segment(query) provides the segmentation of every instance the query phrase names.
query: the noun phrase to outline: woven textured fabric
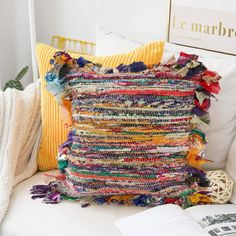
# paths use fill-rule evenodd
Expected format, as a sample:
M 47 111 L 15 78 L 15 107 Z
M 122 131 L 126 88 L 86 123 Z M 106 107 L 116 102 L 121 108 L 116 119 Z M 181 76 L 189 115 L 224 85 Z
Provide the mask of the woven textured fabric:
M 58 49 L 52 47 L 41 43 L 38 43 L 36 49 L 39 68 L 39 72 L 41 80 L 41 102 L 42 124 L 42 136 L 40 148 L 38 156 L 38 167 L 41 171 L 53 169 L 57 168 L 57 162 L 56 157 L 59 145 L 66 140 L 68 133 L 68 127 L 63 123 L 60 108 L 55 100 L 53 95 L 48 92 L 45 88 L 46 82 L 45 84 L 44 78 L 46 73 L 51 67 L 49 61 L 58 50 Z M 99 63 L 105 66 L 111 67 L 115 67 L 122 63 L 126 63 L 128 64 L 139 60 L 143 61 L 147 64 L 156 64 L 160 62 L 162 57 L 164 43 L 161 41 L 157 42 L 153 42 L 136 49 L 128 53 L 116 55 L 108 56 L 99 56 L 99 57 L 84 55 L 83 57 L 95 63 Z M 70 54 L 74 57 L 82 56 L 77 54 Z
M 121 65 L 114 70 L 102 68 L 83 59 L 73 59 L 67 54 L 59 52 L 55 56 L 54 68 L 47 74 L 48 88 L 55 94 L 58 101 L 64 96 L 72 101 L 73 127 L 69 134 L 67 142 L 61 145 L 58 156 L 58 164 L 62 174 L 59 181 L 53 182 L 48 195 L 47 190 L 44 196 L 46 202 L 56 202 L 49 194 L 54 189 L 54 194 L 59 195 L 55 200 L 59 202 L 63 198 L 84 199 L 91 199 L 98 203 L 111 202 L 118 202 L 122 204 L 132 204 L 141 206 L 174 203 L 185 207 L 194 204 L 211 202 L 206 193 L 207 180 L 204 172 L 200 166 L 208 161 L 202 158 L 205 141 L 205 136 L 198 127 L 200 122 L 209 123 L 209 116 L 207 112 L 210 105 L 211 93 L 219 93 L 219 76 L 215 73 L 207 70 L 201 62 L 196 61 L 196 56 L 182 53 L 178 61 L 167 65 L 159 65 L 149 69 L 141 62 L 133 63 L 129 66 Z M 37 195 L 37 185 L 31 192 Z M 141 70 L 142 72 L 134 73 Z

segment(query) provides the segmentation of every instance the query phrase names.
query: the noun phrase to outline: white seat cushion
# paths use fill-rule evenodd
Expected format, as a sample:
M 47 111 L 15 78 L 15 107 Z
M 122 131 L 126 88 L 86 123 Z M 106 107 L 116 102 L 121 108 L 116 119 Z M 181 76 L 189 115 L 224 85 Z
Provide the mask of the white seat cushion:
M 44 204 L 39 200 L 32 200 L 29 193 L 31 187 L 36 184 L 45 184 L 45 178 L 42 171 L 16 186 L 14 189 L 9 209 L 0 227 L 0 236 L 63 236 L 67 235 L 84 236 L 117 236 L 121 234 L 115 226 L 114 221 L 126 216 L 128 216 L 142 211 L 148 208 L 115 205 L 102 205 L 102 206 L 94 204 L 92 206 L 85 208 L 81 208 L 80 204 L 76 202 L 64 201 L 56 205 Z M 46 173 L 53 173 L 51 172 L 43 172 Z

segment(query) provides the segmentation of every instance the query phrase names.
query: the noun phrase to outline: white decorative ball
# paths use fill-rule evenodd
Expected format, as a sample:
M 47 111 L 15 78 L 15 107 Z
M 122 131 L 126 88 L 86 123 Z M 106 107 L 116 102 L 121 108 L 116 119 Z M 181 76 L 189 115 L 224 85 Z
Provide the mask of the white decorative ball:
M 221 170 L 218 170 L 214 171 L 208 171 L 207 173 L 207 177 L 210 181 L 209 191 L 211 192 L 210 195 L 211 199 L 213 203 L 218 203 L 222 204 L 227 203 L 230 199 L 232 194 L 234 181 L 233 183 L 232 179 L 223 171 Z

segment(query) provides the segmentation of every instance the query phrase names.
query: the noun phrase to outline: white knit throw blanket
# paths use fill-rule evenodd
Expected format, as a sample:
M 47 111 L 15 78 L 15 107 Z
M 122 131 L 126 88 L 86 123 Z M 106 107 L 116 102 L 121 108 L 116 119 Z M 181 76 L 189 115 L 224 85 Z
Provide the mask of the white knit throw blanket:
M 13 89 L 8 89 L 4 92 L 0 91 L 0 223 L 3 218 L 7 210 L 12 189 L 16 184 L 33 175 L 37 169 L 37 165 L 36 158 L 41 134 L 40 95 L 39 83 L 37 82 L 29 85 L 24 91 L 20 91 Z

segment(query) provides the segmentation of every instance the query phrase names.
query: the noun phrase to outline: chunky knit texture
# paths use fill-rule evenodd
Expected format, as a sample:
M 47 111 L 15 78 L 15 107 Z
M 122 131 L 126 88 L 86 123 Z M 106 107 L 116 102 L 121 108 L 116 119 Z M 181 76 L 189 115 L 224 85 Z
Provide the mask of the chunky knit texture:
M 13 186 L 30 177 L 37 171 L 37 154 L 40 140 L 41 132 L 40 100 L 40 83 L 32 83 L 23 91 L 8 88 L 5 92 L 0 91 L 0 223 L 7 211 L 10 198 Z
M 114 70 L 105 69 L 105 74 L 101 74 L 101 69 L 85 60 L 81 63 L 81 59 L 73 60 L 69 55 L 62 53 L 57 53 L 55 66 L 47 75 L 48 86 L 57 96 L 57 100 L 62 95 L 72 101 L 73 126 L 67 141 L 60 148 L 58 156 L 59 168 L 62 174 L 59 181 L 52 183 L 52 187 L 61 195 L 55 201 L 65 198 L 81 199 L 85 197 L 93 200 L 98 203 L 111 202 L 118 202 L 122 204 L 132 204 L 142 206 L 175 203 L 185 207 L 197 203 L 209 202 L 206 192 L 207 181 L 200 165 L 208 161 L 200 158 L 204 148 L 205 136 L 198 127 L 199 122 L 209 122 L 207 110 L 210 105 L 211 92 L 217 93 L 219 89 L 219 77 L 216 73 L 208 71 L 200 62 L 196 61 L 197 57 L 193 55 L 187 55 L 182 53 L 178 61 L 167 65 L 160 65 L 149 69 L 140 62 L 134 63 L 129 66 L 121 65 L 115 71 L 127 73 L 114 73 Z M 46 194 L 46 201 L 50 202 L 54 199 Z M 142 72 L 133 73 L 129 71 L 139 71 L 141 67 Z M 31 192 L 36 193 L 37 187 Z

